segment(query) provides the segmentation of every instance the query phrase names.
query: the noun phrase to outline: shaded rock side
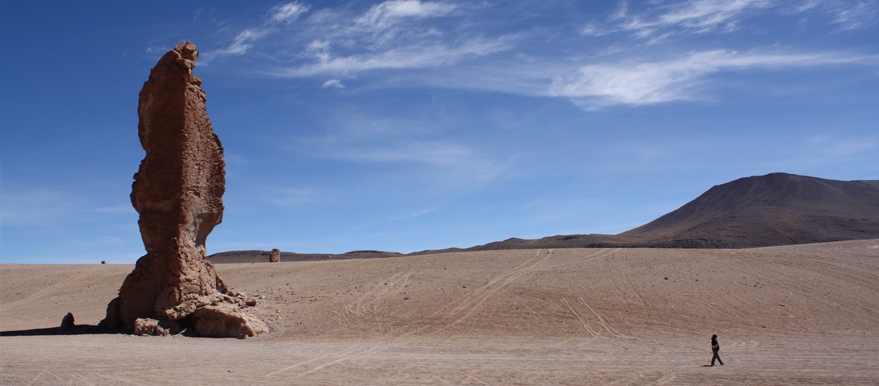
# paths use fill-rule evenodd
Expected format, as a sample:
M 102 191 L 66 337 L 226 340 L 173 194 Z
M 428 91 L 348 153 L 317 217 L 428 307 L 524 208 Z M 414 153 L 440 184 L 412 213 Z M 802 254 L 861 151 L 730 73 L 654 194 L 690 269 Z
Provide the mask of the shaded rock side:
M 135 324 L 138 318 L 179 321 L 190 316 L 199 306 L 211 303 L 213 298 L 229 290 L 206 257 L 205 241 L 213 228 L 221 222 L 224 208 L 222 198 L 225 191 L 225 176 L 222 144 L 212 129 L 205 106 L 206 96 L 199 77 L 191 74 L 199 54 L 194 44 L 184 41 L 165 54 L 152 70 L 140 93 L 138 111 L 139 119 L 138 134 L 146 155 L 134 177 L 130 199 L 140 216 L 138 223 L 147 254 L 138 260 L 135 268 L 126 278 L 119 292 L 119 297 L 110 302 L 103 325 L 110 328 L 125 328 L 130 331 L 143 326 Z
M 71 330 L 75 327 L 75 319 L 72 313 L 69 312 L 63 317 L 62 322 L 59 328 L 59 332 L 65 332 Z

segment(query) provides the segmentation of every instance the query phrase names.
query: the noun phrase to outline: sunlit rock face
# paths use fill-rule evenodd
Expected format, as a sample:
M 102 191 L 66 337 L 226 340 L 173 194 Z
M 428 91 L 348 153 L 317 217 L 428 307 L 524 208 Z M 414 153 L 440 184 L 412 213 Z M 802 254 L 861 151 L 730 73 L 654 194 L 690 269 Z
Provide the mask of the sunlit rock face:
M 102 324 L 108 327 L 134 330 L 137 318 L 149 318 L 167 322 L 196 325 L 195 311 L 216 302 L 229 290 L 206 257 L 205 241 L 213 228 L 221 222 L 224 208 L 222 197 L 225 191 L 225 176 L 222 145 L 213 130 L 205 107 L 206 97 L 199 77 L 191 74 L 199 55 L 196 46 L 188 41 L 177 45 L 163 56 L 152 70 L 140 93 L 138 109 L 139 120 L 138 134 L 146 155 L 134 177 L 131 196 L 132 204 L 140 216 L 138 222 L 147 254 L 138 260 L 135 268 L 124 281 L 117 298 L 108 305 L 107 316 Z M 252 335 L 260 331 L 245 327 L 240 328 Z M 211 318 L 218 319 L 217 311 L 212 311 Z M 234 318 L 243 319 L 237 310 Z

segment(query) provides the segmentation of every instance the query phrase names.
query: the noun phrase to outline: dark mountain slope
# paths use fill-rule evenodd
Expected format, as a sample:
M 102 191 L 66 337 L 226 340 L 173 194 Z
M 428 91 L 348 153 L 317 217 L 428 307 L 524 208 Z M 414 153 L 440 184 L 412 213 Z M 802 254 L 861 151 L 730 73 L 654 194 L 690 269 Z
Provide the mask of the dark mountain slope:
M 473 247 L 465 250 L 601 247 L 723 248 L 741 248 L 879 238 L 879 180 L 855 181 L 838 181 L 780 173 L 743 178 L 713 187 L 697 198 L 678 209 L 642 226 L 617 235 L 564 235 L 547 237 L 535 240 L 511 239 Z
M 713 187 L 691 202 L 645 225 L 617 235 L 622 243 L 648 246 L 737 248 L 810 243 L 857 239 L 879 238 L 879 181 L 838 181 L 780 173 L 774 173 L 769 175 L 744 178 Z

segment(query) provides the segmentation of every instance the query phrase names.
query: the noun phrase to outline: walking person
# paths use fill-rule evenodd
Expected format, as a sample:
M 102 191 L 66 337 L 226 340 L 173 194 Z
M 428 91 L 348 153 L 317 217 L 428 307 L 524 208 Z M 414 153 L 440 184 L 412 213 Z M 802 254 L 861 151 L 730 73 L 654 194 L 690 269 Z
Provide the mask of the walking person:
M 711 340 L 711 348 L 712 346 L 713 355 L 710 366 L 714 366 L 715 364 L 715 360 L 716 360 L 721 364 L 719 365 L 723 365 L 723 362 L 719 356 L 719 351 L 720 349 L 716 334 L 713 334 Z

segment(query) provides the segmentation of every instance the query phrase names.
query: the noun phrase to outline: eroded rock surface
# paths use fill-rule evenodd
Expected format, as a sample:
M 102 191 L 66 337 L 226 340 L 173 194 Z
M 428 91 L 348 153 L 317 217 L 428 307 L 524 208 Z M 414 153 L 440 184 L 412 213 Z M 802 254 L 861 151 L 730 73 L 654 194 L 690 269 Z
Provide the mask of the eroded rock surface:
M 166 329 L 160 326 L 160 321 L 156 319 L 148 318 L 139 318 L 135 320 L 134 327 L 132 333 L 135 335 L 146 335 L 165 336 L 169 335 L 169 331 Z
M 270 251 L 269 260 L 271 262 L 280 262 L 281 256 L 281 251 L 278 249 L 273 249 Z
M 216 337 L 236 337 L 253 336 L 268 331 L 268 327 L 261 321 L 256 318 L 241 311 L 241 308 L 230 305 L 222 304 L 220 305 L 203 307 L 196 310 L 194 314 L 196 321 L 195 328 L 195 332 L 201 336 Z
M 206 257 L 205 241 L 212 229 L 222 221 L 225 178 L 222 144 L 212 129 L 206 110 L 206 95 L 200 86 L 202 79 L 191 74 L 199 55 L 195 45 L 184 41 L 165 54 L 152 70 L 140 93 L 138 112 L 139 117 L 138 134 L 146 155 L 134 177 L 131 200 L 140 217 L 138 222 L 147 254 L 139 259 L 134 270 L 128 275 L 119 291 L 119 297 L 110 302 L 102 325 L 109 328 L 148 329 L 146 319 L 156 320 L 157 327 L 166 320 L 186 326 L 198 326 L 196 311 L 222 298 L 229 290 Z M 236 312 L 229 311 L 232 318 L 238 317 Z

